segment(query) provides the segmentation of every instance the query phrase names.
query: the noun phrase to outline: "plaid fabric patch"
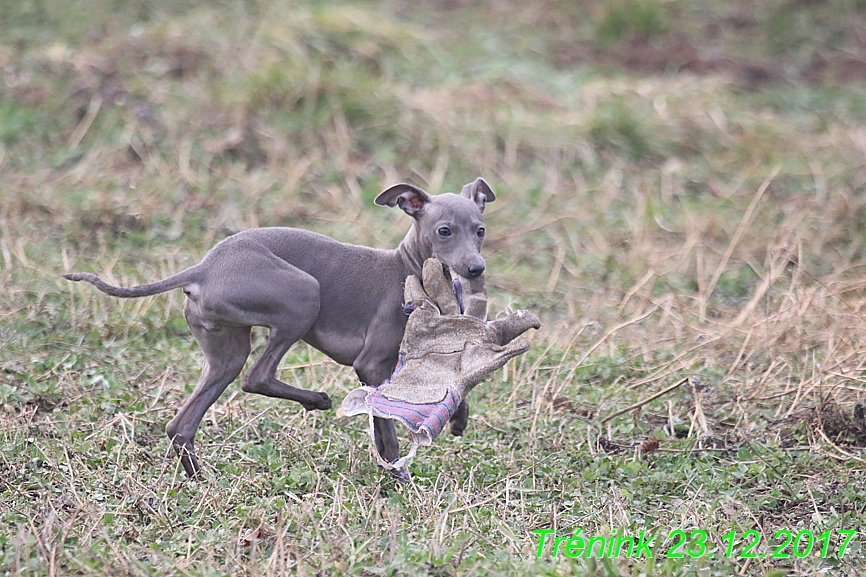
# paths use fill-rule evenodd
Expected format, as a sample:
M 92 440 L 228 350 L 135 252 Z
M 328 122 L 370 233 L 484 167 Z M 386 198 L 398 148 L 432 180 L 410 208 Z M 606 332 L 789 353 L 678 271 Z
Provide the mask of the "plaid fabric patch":
M 426 432 L 431 442 L 440 434 L 460 403 L 460 397 L 454 388 L 449 388 L 442 402 L 430 404 L 413 404 L 408 402 L 388 399 L 376 388 L 367 394 L 366 403 L 383 417 L 397 419 L 414 433 Z

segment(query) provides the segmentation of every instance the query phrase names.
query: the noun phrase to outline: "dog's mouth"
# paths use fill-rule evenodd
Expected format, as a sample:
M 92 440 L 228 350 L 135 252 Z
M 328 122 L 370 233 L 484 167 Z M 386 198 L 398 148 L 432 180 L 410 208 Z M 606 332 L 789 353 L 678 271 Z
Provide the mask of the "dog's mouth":
M 451 272 L 455 270 L 451 266 L 444 263 L 444 262 L 440 261 L 444 275 L 447 280 L 452 281 L 454 276 Z
M 465 314 L 465 309 L 463 295 L 463 287 L 460 275 L 449 266 L 443 263 L 442 266 L 443 273 L 446 279 L 452 282 L 452 290 L 453 290 L 459 309 L 459 314 Z
M 465 314 L 465 309 L 463 297 L 463 291 L 462 282 L 459 275 L 452 280 L 453 290 L 459 309 L 459 314 Z

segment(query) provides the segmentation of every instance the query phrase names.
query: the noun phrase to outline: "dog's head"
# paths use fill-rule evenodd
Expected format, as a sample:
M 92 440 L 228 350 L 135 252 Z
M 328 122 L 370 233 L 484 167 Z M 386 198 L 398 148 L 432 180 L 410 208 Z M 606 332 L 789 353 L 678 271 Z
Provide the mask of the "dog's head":
M 482 215 L 486 203 L 495 200 L 495 195 L 490 187 L 481 177 L 464 186 L 460 194 L 447 193 L 434 196 L 411 184 L 399 184 L 389 188 L 377 196 L 375 203 L 381 206 L 399 207 L 414 219 L 413 228 L 409 235 L 414 235 L 414 245 L 421 254 L 412 255 L 422 262 L 433 256 L 465 278 L 474 278 L 483 274 L 486 264 L 480 253 L 485 233 Z

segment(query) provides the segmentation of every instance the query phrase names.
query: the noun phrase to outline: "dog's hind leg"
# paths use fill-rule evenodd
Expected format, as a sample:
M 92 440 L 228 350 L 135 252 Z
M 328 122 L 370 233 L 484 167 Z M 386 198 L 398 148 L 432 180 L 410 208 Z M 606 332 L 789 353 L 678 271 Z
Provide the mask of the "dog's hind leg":
M 194 438 L 200 422 L 207 410 L 239 375 L 250 352 L 250 327 L 237 327 L 202 323 L 196 318 L 185 311 L 190 329 L 204 353 L 205 359 L 202 374 L 194 391 L 175 417 L 167 425 L 166 432 L 181 460 L 182 465 L 187 475 L 192 478 L 201 478 L 200 468 L 195 453 Z
M 166 430 L 181 458 L 185 471 L 192 477 L 198 476 L 200 469 L 195 455 L 194 436 L 200 422 L 207 410 L 240 373 L 251 351 L 250 334 L 252 326 L 264 326 L 270 329 L 267 345 L 241 383 L 244 391 L 296 401 L 309 410 L 330 408 L 331 402 L 326 394 L 292 387 L 277 380 L 275 376 L 277 366 L 289 347 L 307 333 L 319 314 L 319 284 L 313 277 L 268 253 L 257 250 L 237 251 L 237 259 L 218 261 L 212 268 L 220 272 L 219 283 L 213 281 L 214 276 L 203 278 L 197 287 L 188 287 L 184 311 L 187 321 L 206 358 L 202 375 L 194 392 Z
M 255 319 L 254 325 L 269 327 L 267 345 L 242 380 L 242 389 L 246 392 L 299 402 L 306 410 L 325 410 L 331 408 L 331 401 L 326 393 L 297 388 L 282 382 L 276 378 L 276 370 L 281 360 L 291 346 L 307 334 L 317 319 L 319 311 L 319 284 L 313 277 L 291 265 L 281 262 L 279 270 L 272 266 L 267 274 L 257 274 L 257 281 L 268 286 L 270 290 L 262 290 L 245 294 L 244 318 Z
M 242 384 L 242 389 L 246 392 L 294 401 L 300 403 L 306 410 L 323 410 L 330 409 L 332 404 L 330 398 L 326 393 L 297 388 L 282 382 L 276 378 L 276 370 L 279 363 L 290 347 L 304 335 L 306 331 L 301 332 L 293 327 L 272 327 L 269 332 L 267 346 L 244 378 Z

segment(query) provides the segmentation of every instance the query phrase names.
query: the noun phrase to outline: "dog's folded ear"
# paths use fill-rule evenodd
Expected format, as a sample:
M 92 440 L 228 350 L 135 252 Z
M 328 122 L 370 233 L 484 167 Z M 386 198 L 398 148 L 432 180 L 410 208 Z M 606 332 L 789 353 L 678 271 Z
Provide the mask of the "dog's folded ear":
M 390 187 L 378 195 L 374 201 L 376 205 L 392 207 L 398 206 L 405 212 L 411 216 L 416 216 L 422 212 L 427 204 L 432 201 L 432 197 L 425 191 L 411 184 L 402 183 Z
M 462 188 L 461 195 L 475 202 L 479 208 L 483 213 L 486 202 L 493 202 L 496 198 L 494 192 L 485 180 L 479 177 L 472 183 L 467 184 Z

